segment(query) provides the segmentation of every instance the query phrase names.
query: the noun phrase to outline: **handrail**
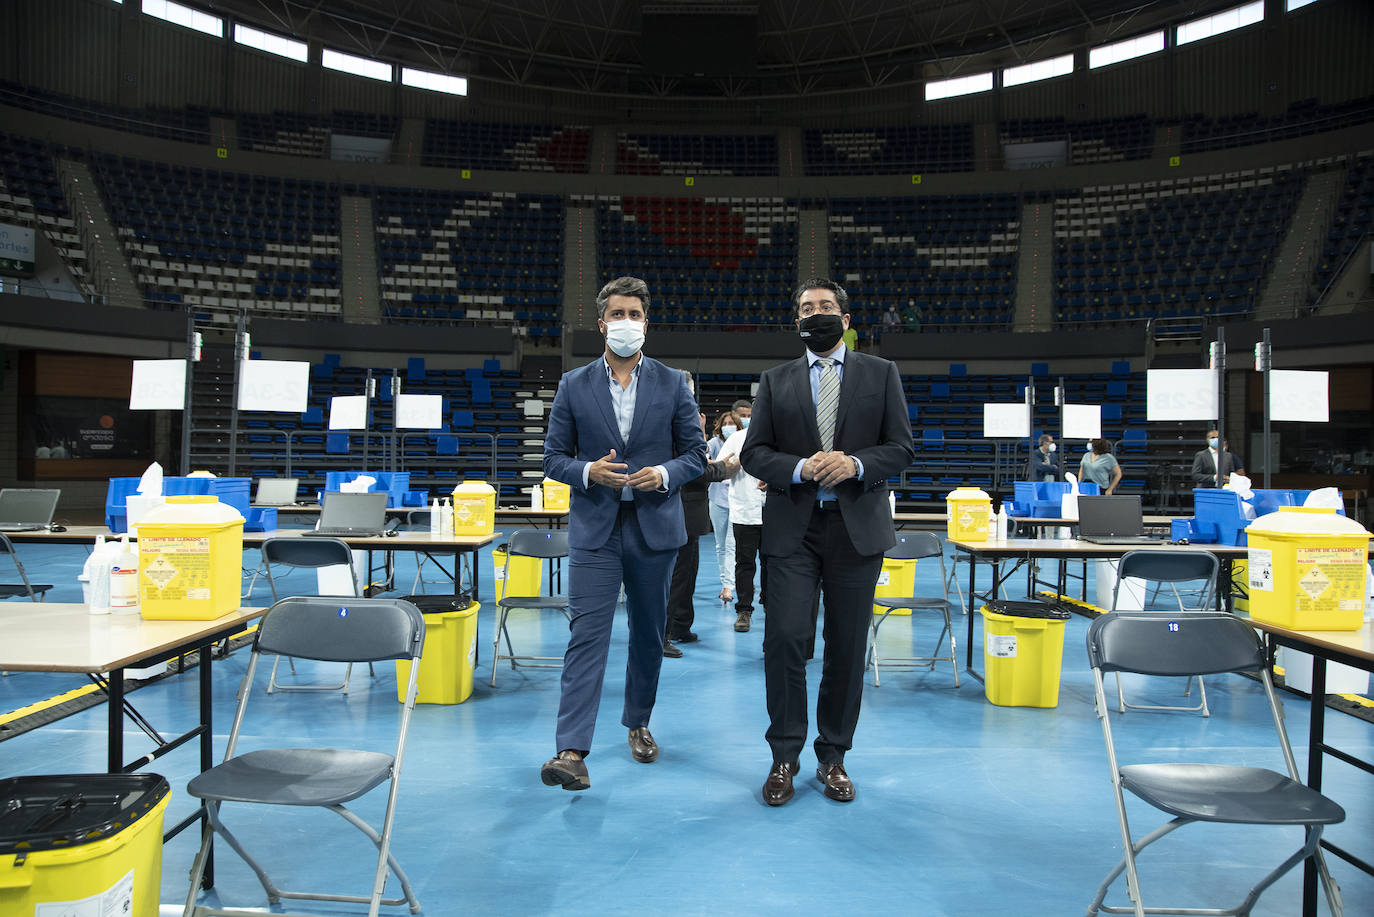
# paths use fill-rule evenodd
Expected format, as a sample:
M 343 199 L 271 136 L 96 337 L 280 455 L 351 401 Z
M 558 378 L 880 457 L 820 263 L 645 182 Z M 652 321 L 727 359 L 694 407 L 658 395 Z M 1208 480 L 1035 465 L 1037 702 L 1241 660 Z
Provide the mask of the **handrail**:
M 1367 229 L 1334 271 L 1325 285 L 1312 302 L 1311 307 L 1314 311 L 1319 308 L 1327 295 L 1345 272 L 1352 259 L 1364 251 L 1369 250 L 1365 246 L 1370 239 L 1372 233 Z

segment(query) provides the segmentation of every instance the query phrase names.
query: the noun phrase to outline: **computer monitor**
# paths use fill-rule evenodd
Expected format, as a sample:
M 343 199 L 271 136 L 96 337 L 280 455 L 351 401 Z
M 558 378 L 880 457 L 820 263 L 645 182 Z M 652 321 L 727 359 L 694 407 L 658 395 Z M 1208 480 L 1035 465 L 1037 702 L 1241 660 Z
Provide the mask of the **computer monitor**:
M 259 479 L 254 503 L 263 506 L 281 506 L 295 503 L 300 479 L 294 478 L 263 478 Z

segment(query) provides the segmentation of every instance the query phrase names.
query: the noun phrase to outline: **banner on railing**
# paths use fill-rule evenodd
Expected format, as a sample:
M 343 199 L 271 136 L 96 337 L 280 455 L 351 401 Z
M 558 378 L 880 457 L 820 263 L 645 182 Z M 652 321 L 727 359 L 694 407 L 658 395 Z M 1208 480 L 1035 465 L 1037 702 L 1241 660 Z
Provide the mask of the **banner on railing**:
M 31 278 L 35 273 L 35 234 L 32 228 L 0 223 L 0 273 Z

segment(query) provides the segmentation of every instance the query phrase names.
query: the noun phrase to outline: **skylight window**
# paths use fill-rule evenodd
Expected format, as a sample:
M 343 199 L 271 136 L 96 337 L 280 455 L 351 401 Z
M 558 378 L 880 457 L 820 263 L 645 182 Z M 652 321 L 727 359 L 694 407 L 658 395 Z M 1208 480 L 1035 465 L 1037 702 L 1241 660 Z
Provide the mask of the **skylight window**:
M 239 24 L 234 25 L 234 38 L 235 42 L 260 50 L 304 63 L 308 58 L 308 47 L 306 43 L 294 40 L 272 33 L 263 31 Z
M 221 18 L 166 0 L 142 0 L 142 11 L 146 14 L 162 20 L 220 38 L 224 35 L 223 22 Z
M 944 80 L 927 82 L 925 86 L 925 100 L 930 101 L 964 95 L 991 90 L 993 86 L 993 72 L 986 72 L 962 77 Z
M 1093 69 L 1162 51 L 1164 47 L 1164 35 L 1163 30 L 1138 36 L 1130 39 L 1089 49 L 1089 68 Z
M 392 66 L 383 62 L 346 54 L 326 48 L 323 51 L 322 64 L 325 68 L 381 81 L 392 81 Z
M 1072 53 L 1058 57 L 1009 68 L 1003 69 L 1003 87 L 1010 87 L 1070 74 L 1074 68 L 1074 61 Z
M 1250 3 L 1182 24 L 1176 29 L 1176 45 L 1182 45 L 1241 28 L 1262 21 L 1264 17 L 1263 0 L 1256 0 Z
M 444 93 L 465 96 L 467 92 L 467 80 L 463 77 L 452 76 L 420 70 L 402 67 L 402 85 Z

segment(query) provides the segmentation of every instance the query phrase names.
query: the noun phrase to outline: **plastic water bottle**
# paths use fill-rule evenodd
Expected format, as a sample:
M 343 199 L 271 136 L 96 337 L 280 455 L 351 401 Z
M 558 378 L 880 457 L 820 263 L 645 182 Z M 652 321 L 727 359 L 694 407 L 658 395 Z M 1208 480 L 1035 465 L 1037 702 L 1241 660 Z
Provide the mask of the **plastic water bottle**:
M 449 500 L 445 498 L 441 506 L 441 537 L 453 537 L 454 528 L 453 507 Z
M 999 509 L 996 518 L 996 536 L 997 540 L 1006 540 L 1009 532 L 1009 515 L 1007 510 L 1005 500 L 999 505 Z
M 439 537 L 442 532 L 442 522 L 440 504 L 438 498 L 432 498 L 430 510 L 429 531 L 431 537 Z
M 114 614 L 137 614 L 139 610 L 139 578 L 137 550 L 129 543 L 126 533 L 118 543 L 109 548 L 108 588 L 109 592 L 109 611 Z
M 109 567 L 104 536 L 97 536 L 95 544 L 83 567 L 83 573 L 89 584 L 89 594 L 88 611 L 94 615 L 110 613 L 109 584 Z
M 891 517 L 895 519 L 896 511 L 896 497 L 895 492 L 889 491 L 889 505 Z

